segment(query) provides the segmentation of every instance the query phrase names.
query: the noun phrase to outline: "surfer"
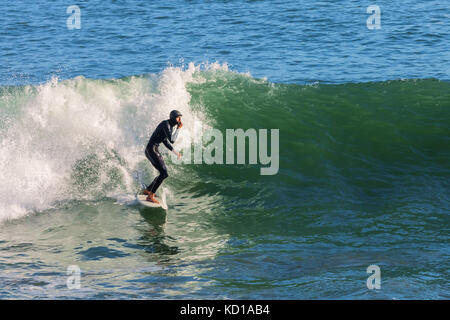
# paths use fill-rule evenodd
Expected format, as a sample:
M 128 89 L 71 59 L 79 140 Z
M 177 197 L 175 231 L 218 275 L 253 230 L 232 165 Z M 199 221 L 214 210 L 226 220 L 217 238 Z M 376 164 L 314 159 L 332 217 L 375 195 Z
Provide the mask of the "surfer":
M 179 160 L 181 156 L 180 153 L 173 149 L 172 145 L 175 141 L 178 135 L 179 129 L 181 129 L 183 125 L 181 119 L 182 114 L 176 110 L 170 111 L 170 118 L 161 122 L 157 127 L 151 136 L 145 151 L 145 155 L 152 164 L 159 172 L 159 174 L 147 188 L 142 192 L 149 197 L 145 200 L 155 203 L 160 203 L 155 197 L 155 193 L 161 184 L 168 176 L 167 169 L 163 159 L 158 149 L 160 143 L 162 142 L 169 150 L 174 152 L 177 156 Z M 177 127 L 174 133 L 175 125 Z

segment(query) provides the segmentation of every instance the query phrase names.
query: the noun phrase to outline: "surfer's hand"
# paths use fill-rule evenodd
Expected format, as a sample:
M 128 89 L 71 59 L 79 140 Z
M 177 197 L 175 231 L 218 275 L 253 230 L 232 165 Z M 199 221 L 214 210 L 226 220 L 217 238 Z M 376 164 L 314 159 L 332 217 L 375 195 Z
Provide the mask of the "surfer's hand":
M 174 150 L 174 152 L 177 156 L 178 161 L 181 157 L 181 154 L 178 152 Z

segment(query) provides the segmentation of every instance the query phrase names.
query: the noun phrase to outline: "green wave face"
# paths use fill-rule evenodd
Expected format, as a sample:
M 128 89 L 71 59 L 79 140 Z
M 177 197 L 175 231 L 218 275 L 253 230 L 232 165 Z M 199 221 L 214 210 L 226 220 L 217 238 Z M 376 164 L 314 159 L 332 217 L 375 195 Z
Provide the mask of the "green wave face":
M 200 183 L 195 182 L 190 190 L 202 194 L 219 194 L 226 197 L 235 207 L 250 212 L 260 208 L 262 216 L 275 214 L 278 218 L 316 211 L 338 212 L 344 210 L 358 210 L 376 213 L 396 211 L 407 204 L 429 207 L 431 211 L 444 212 L 449 204 L 448 194 L 450 169 L 449 164 L 450 84 L 431 79 L 333 85 L 319 84 L 314 85 L 274 84 L 240 75 L 225 73 L 204 83 L 188 85 L 192 107 L 204 110 L 215 126 L 224 132 L 228 128 L 280 129 L 280 168 L 278 174 L 273 176 L 259 176 L 259 166 L 194 165 Z
M 191 73 L 173 68 L 159 74 L 111 80 L 95 80 L 80 78 L 35 86 L 1 87 L 2 180 L 7 182 L 0 199 L 4 208 L 16 206 L 10 199 L 17 199 L 25 210 L 43 210 L 53 202 L 77 199 L 99 199 L 117 192 L 134 193 L 140 182 L 149 183 L 155 174 L 145 157 L 143 151 L 153 128 L 166 117 L 175 104 L 184 114 L 184 134 L 193 135 L 192 126 L 198 119 L 225 134 L 226 129 L 279 129 L 279 169 L 276 175 L 261 175 L 261 164 L 193 164 L 177 165 L 166 159 L 170 177 L 164 183 L 176 201 L 181 201 L 192 207 L 213 213 L 218 224 L 223 216 L 232 224 L 240 220 L 235 218 L 245 215 L 249 219 L 255 216 L 261 228 L 284 233 L 287 225 L 299 216 L 325 212 L 331 215 L 346 211 L 376 214 L 419 208 L 428 212 L 445 212 L 449 205 L 449 163 L 450 83 L 431 79 L 333 85 L 327 84 L 300 85 L 272 83 L 226 70 L 197 70 Z M 40 208 L 32 208 L 42 194 L 43 189 L 47 197 Z

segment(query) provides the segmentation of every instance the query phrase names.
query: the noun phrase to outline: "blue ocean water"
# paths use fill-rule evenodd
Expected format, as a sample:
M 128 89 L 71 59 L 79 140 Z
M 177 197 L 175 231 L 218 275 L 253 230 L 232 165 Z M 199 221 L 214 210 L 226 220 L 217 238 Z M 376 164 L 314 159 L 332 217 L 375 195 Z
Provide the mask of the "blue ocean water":
M 226 62 L 235 70 L 250 73 L 255 77 L 265 77 L 272 82 L 355 82 L 418 78 L 436 78 L 447 81 L 450 76 L 449 24 L 450 10 L 447 1 L 419 1 L 415 0 L 389 1 L 251 1 L 151 1 L 144 4 L 140 1 L 79 1 L 75 3 L 64 1 L 38 1 L 9 2 L 0 21 L 2 33 L 0 44 L 0 84 L 21 84 L 45 81 L 56 75 L 62 79 L 83 75 L 88 78 L 118 78 L 134 75 L 159 72 L 171 64 L 178 66 L 185 63 Z M 68 30 L 67 19 L 72 15 L 65 12 L 70 5 L 78 5 L 80 9 L 80 29 Z M 366 20 L 372 15 L 365 11 L 374 4 L 380 7 L 380 29 L 369 30 Z
M 0 31 L 0 299 L 66 298 L 101 299 L 446 299 L 450 298 L 450 214 L 450 6 L 444 1 L 223 1 L 50 1 L 3 2 Z M 160 194 L 169 203 L 168 211 L 141 209 L 133 199 L 142 182 L 149 183 L 156 174 L 142 152 L 153 129 L 175 107 L 183 112 L 184 127 L 175 148 L 185 148 L 196 134 L 195 123 L 223 130 L 230 128 L 280 129 L 279 173 L 261 177 L 258 165 L 175 165 L 164 152 L 169 173 Z M 373 264 L 381 268 L 381 289 L 367 288 L 367 268 Z M 380 8 L 379 29 L 368 28 L 374 23 L 366 9 L 374 4 Z M 70 265 L 80 269 L 80 289 L 69 286 Z M 71 29 L 73 12 L 66 9 L 75 4 L 80 10 L 79 28 Z

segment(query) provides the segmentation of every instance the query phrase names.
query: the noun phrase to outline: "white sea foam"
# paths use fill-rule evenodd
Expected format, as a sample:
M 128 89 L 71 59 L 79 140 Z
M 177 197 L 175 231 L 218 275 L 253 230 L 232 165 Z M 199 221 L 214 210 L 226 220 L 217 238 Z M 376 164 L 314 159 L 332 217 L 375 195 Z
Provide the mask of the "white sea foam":
M 24 87 L 20 88 L 21 102 L 13 120 L 0 130 L 0 221 L 22 217 L 31 212 L 44 210 L 53 207 L 56 202 L 74 199 L 90 199 L 94 195 L 105 191 L 107 196 L 134 192 L 137 188 L 136 173 L 139 177 L 139 163 L 145 162 L 144 149 L 152 131 L 160 121 L 167 119 L 172 108 L 182 111 L 184 123 L 205 122 L 205 116 L 200 112 L 193 112 L 189 104 L 190 96 L 186 88 L 186 83 L 201 80 L 193 74 L 201 68 L 205 70 L 205 65 L 197 66 L 191 63 L 184 69 L 173 67 L 166 68 L 161 74 L 113 80 L 93 80 L 82 77 L 61 81 L 55 78 L 30 90 Z M 176 148 L 182 149 L 192 139 L 189 125 L 185 125 L 179 136 Z M 209 64 L 206 69 L 228 71 L 227 65 Z M 111 172 L 121 177 L 117 186 L 111 186 Z M 24 100 L 23 95 L 24 90 L 30 91 Z M 73 185 L 82 181 L 81 185 Z

